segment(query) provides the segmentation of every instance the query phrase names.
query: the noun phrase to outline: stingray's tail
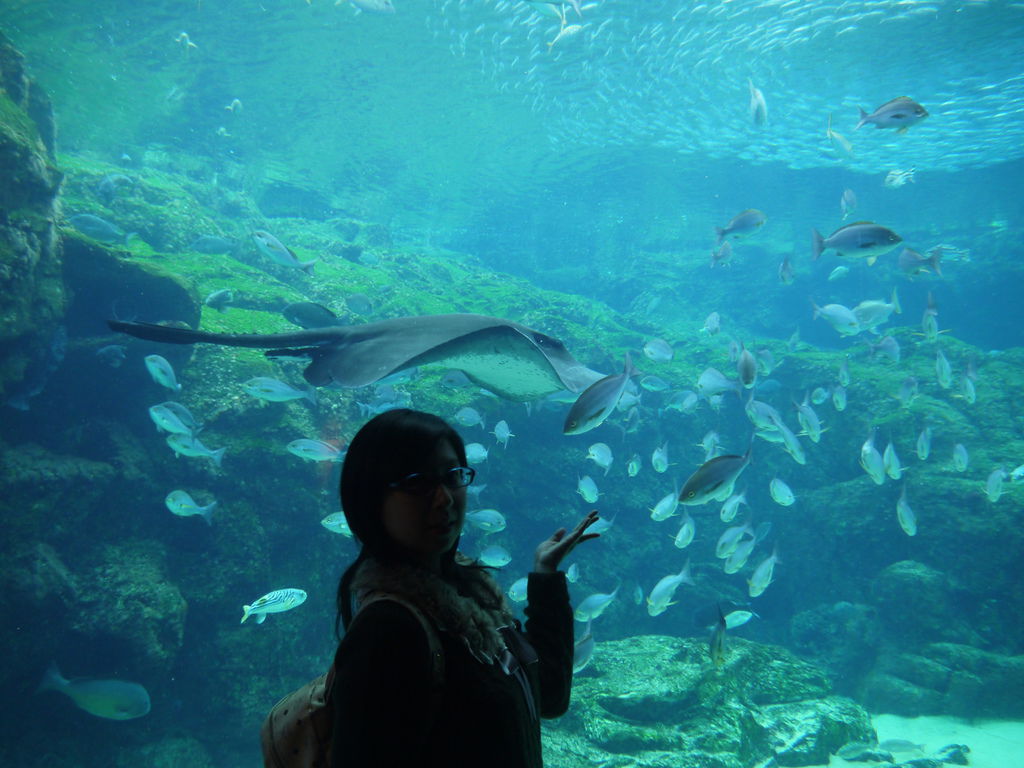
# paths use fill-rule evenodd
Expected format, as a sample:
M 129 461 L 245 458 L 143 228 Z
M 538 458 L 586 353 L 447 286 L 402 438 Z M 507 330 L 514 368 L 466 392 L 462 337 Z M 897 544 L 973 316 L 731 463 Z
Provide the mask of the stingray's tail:
M 210 343 L 225 346 L 257 348 L 283 347 L 325 343 L 333 340 L 328 333 L 325 338 L 324 328 L 312 332 L 306 331 L 278 334 L 224 334 L 149 323 L 114 320 L 108 320 L 108 325 L 112 330 L 150 341 L 178 344 Z

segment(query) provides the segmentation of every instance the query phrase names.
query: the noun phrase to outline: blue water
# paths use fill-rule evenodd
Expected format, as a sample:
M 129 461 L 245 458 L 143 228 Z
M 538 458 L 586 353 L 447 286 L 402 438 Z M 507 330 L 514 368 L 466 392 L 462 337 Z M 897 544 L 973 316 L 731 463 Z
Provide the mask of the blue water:
M 395 0 L 395 15 L 374 15 L 322 0 L 48 3 L 8 0 L 0 24 L 52 101 L 58 129 L 57 165 L 66 172 L 64 214 L 93 213 L 139 235 L 118 253 L 179 276 L 198 298 L 226 286 L 239 294 L 223 315 L 202 306 L 203 329 L 269 332 L 290 329 L 278 310 L 299 299 L 324 303 L 350 323 L 448 311 L 475 311 L 523 323 L 559 338 L 582 363 L 606 373 L 619 371 L 627 350 L 640 370 L 669 382 L 668 392 L 641 391 L 637 417 L 620 412 L 586 436 L 562 436 L 566 405 L 501 402 L 471 387 L 441 389 L 438 369 L 393 385 L 404 400 L 451 419 L 464 404 L 480 410 L 487 426 L 459 430 L 491 451 L 479 467 L 477 507 L 501 510 L 509 528 L 487 537 L 467 531 L 464 550 L 500 543 L 513 558 L 497 575 L 506 588 L 529 570 L 535 543 L 595 506 L 615 524 L 599 541 L 578 550 L 574 601 L 621 586 L 619 597 L 593 625 L 597 643 L 645 633 L 705 639 L 704 617 L 720 601 L 748 602 L 760 617 L 734 633 L 750 641 L 779 644 L 826 668 L 839 692 L 886 711 L 866 682 L 883 660 L 949 641 L 1006 657 L 1022 654 L 1020 485 L 1007 478 L 1001 495 L 985 494 L 992 473 L 1022 466 L 1022 187 L 1024 166 L 1024 6 L 1014 2 L 585 2 L 581 20 L 567 4 L 565 25 L 520 3 Z M 0 754 L 10 765 L 255 765 L 260 718 L 279 696 L 322 670 L 331 656 L 334 585 L 356 545 L 317 523 L 336 509 L 337 467 L 302 462 L 283 448 L 299 436 L 345 442 L 390 390 L 319 391 L 319 403 L 258 403 L 240 390 L 246 378 L 269 374 L 300 386 L 302 367 L 214 347 L 182 348 L 132 341 L 120 368 L 97 362 L 94 350 L 126 339 L 105 332 L 107 316 L 166 321 L 178 294 L 126 293 L 116 277 L 92 280 L 67 263 L 68 303 L 63 350 L 38 348 L 27 410 L 4 407 L 1 425 L 11 535 L 3 550 L 5 640 L 16 663 L 4 665 Z M 666 406 L 711 366 L 736 379 L 729 342 L 772 353 L 777 366 L 757 392 L 798 433 L 794 403 L 822 387 L 820 443 L 800 435 L 806 465 L 761 439 L 738 485 L 750 502 L 731 523 L 721 522 L 718 502 L 691 509 L 698 535 L 685 551 L 671 544 L 682 518 L 653 522 L 648 511 L 708 458 L 697 444 L 714 429 L 727 453 L 743 453 L 753 428 L 734 394 L 685 415 Z M 66 675 L 141 681 L 154 699 L 148 716 L 122 724 L 93 717 L 57 695 L 31 693 L 52 658 Z M 227 452 L 221 470 L 201 458 L 174 458 L 146 415 L 148 406 L 174 397 L 207 423 L 200 439 Z M 811 236 L 863 219 L 894 229 L 903 243 L 872 266 L 830 251 L 812 261 Z M 889 299 L 895 288 L 902 309 L 873 333 L 841 338 L 811 307 Z M 772 527 L 739 574 L 725 574 L 713 550 L 722 530 L 746 521 Z M 858 115 L 901 95 L 918 100 L 930 116 L 904 133 L 857 125 Z M 888 593 L 895 563 L 920 562 L 942 583 L 942 599 L 903 602 Z M 283 586 L 306 589 L 308 602 L 259 626 L 238 625 L 242 605 Z M 765 212 L 765 226 L 733 246 L 727 265 L 710 268 L 716 230 L 748 207 Z M 321 257 L 312 278 L 268 262 L 251 243 L 252 228 L 274 232 L 304 259 Z M 679 588 L 674 606 L 654 618 L 636 600 L 689 558 L 697 586 Z M 905 474 L 875 486 L 857 462 L 871 430 L 880 452 L 892 441 Z M 176 487 L 218 504 L 213 525 L 169 514 L 162 497 Z M 862 607 L 878 643 L 842 645 L 822 627 L 855 633 L 846 604 Z M 183 386 L 175 395 L 150 380 L 141 360 L 148 353 L 168 356 Z M 897 261 L 904 246 L 923 254 L 942 247 L 942 272 L 907 275 Z M 746 579 L 775 546 L 781 554 L 772 585 L 750 598 Z M 199 258 L 186 245 L 201 233 L 231 237 L 238 250 Z M 912 538 L 897 524 L 896 504 L 904 483 L 919 526 Z M 838 412 L 830 396 L 843 360 L 850 364 L 849 406 Z M 115 171 L 133 180 L 106 202 L 94 191 L 99 178 Z M 901 347 L 900 362 L 869 356 L 869 346 L 889 333 Z M 673 362 L 650 362 L 640 350 L 653 337 L 674 345 Z M 767 124 L 750 120 L 748 80 L 765 94 Z M 615 454 L 607 476 L 584 457 L 599 440 Z M 772 477 L 787 481 L 798 501 L 784 508 L 768 496 Z M 900 714 L 965 714 L 956 697 Z M 602 495 L 590 506 L 574 490 L 580 475 L 592 475 Z M 926 424 L 935 434 L 929 458 L 916 456 L 915 439 Z M 487 431 L 504 418 L 515 435 L 504 450 Z M 655 473 L 649 457 L 667 441 L 671 467 Z M 907 407 L 895 397 L 909 375 L 920 393 Z M 939 349 L 953 366 L 948 388 L 936 376 Z M 372 299 L 368 313 L 345 309 L 353 292 Z M 929 302 L 937 309 L 937 339 L 922 325 Z M 853 190 L 858 208 L 844 221 L 839 198 Z M 965 472 L 952 467 L 958 442 L 971 454 Z M 711 312 L 721 315 L 721 334 L 701 332 Z M 885 185 L 893 171 L 914 171 L 908 184 Z M 644 465 L 634 479 L 624 469 L 635 452 Z M 778 275 L 787 258 L 796 274 L 788 285 Z

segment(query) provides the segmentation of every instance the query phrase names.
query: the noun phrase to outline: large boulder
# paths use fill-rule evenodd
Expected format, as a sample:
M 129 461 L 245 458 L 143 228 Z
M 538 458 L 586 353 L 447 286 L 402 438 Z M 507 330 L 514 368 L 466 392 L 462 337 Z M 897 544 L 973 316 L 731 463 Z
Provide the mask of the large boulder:
M 725 663 L 718 668 L 709 660 L 706 645 L 696 640 L 661 636 L 640 636 L 600 644 L 589 667 L 575 678 L 571 711 L 546 734 L 547 758 L 551 766 L 574 766 L 582 764 L 614 764 L 628 758 L 634 766 L 700 765 L 710 768 L 737 768 L 765 764 L 796 766 L 827 763 L 830 755 L 848 741 L 870 741 L 875 737 L 868 713 L 852 700 L 830 694 L 830 682 L 820 669 L 800 660 L 782 648 L 730 639 Z

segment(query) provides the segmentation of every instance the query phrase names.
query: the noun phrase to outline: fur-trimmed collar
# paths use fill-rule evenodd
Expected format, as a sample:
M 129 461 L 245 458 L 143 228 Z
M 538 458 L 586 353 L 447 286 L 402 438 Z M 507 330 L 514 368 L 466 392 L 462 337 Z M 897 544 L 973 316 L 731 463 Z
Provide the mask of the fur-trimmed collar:
M 397 595 L 411 602 L 425 614 L 439 631 L 458 637 L 464 642 L 472 655 L 483 663 L 491 663 L 500 658 L 506 646 L 498 628 L 512 624 L 513 616 L 503 594 L 495 581 L 487 572 L 476 569 L 461 569 L 467 578 L 460 593 L 453 584 L 430 572 L 412 565 L 380 562 L 371 558 L 364 561 L 353 580 L 352 588 L 358 605 L 374 593 L 388 593 Z M 501 607 L 495 610 L 486 606 L 495 604 Z

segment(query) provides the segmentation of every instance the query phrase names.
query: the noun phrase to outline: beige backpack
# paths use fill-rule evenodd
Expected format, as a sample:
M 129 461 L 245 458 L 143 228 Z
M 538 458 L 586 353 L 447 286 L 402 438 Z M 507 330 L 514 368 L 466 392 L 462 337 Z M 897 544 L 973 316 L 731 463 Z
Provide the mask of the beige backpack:
M 264 768 L 331 768 L 332 729 L 334 716 L 330 695 L 335 672 L 333 662 L 329 670 L 281 699 L 272 709 L 264 721 L 261 731 Z M 444 678 L 444 655 L 437 632 L 428 618 L 415 606 L 400 596 L 386 593 L 376 593 L 360 604 L 360 612 L 368 605 L 381 600 L 389 600 L 401 604 L 417 618 L 426 633 L 430 652 L 435 698 L 439 696 Z M 434 713 L 436 706 L 430 706 L 428 711 Z

